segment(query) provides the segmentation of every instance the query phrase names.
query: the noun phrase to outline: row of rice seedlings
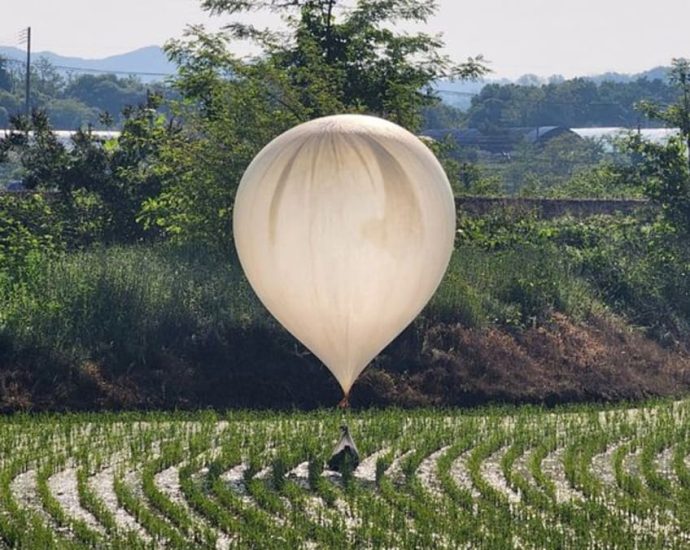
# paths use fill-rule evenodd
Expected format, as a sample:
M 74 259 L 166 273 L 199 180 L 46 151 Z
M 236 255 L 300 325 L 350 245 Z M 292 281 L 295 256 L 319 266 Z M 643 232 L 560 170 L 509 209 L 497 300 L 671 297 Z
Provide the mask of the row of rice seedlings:
M 645 483 L 641 483 L 637 493 L 645 504 L 650 516 L 668 531 L 672 531 L 682 540 L 690 544 L 690 510 L 687 493 L 683 487 L 679 477 L 674 481 L 657 470 L 656 459 L 664 453 L 671 451 L 673 447 L 684 447 L 687 436 L 687 427 L 677 427 L 672 423 L 661 421 L 657 430 L 650 434 L 640 442 L 641 449 L 639 462 L 642 475 Z M 674 459 L 673 454 L 668 458 Z
M 542 548 L 554 548 L 575 547 L 573 540 L 575 533 L 572 528 L 566 527 L 567 520 L 553 498 L 542 492 L 535 479 L 530 479 L 531 473 L 529 466 L 531 452 L 535 449 L 538 442 L 550 439 L 556 440 L 557 427 L 552 415 L 542 413 L 523 415 L 516 417 L 511 433 L 507 434 L 509 446 L 501 458 L 500 465 L 501 472 L 509 488 L 519 496 L 519 502 L 509 502 L 507 509 L 512 518 L 515 534 L 521 540 L 525 540 Z M 518 470 L 515 465 L 519 459 L 524 465 Z
M 186 455 L 181 441 L 177 440 L 164 446 L 159 457 L 145 464 L 141 473 L 141 480 L 143 493 L 150 506 L 168 520 L 186 537 L 191 539 L 195 545 L 204 548 L 216 548 L 216 535 L 208 526 L 197 524 L 190 516 L 187 509 L 179 503 L 174 501 L 158 488 L 155 482 L 155 475 L 180 463 Z
M 173 526 L 193 522 L 186 506 L 172 525 L 167 518 L 177 513 L 167 506 L 160 516 L 123 484 L 123 471 L 142 463 L 151 482 L 145 498 L 155 494 L 155 474 L 175 459 L 180 466 L 180 486 L 189 506 L 224 532 L 239 531 L 237 540 L 276 541 L 275 547 L 287 547 L 295 541 L 313 541 L 321 547 L 339 547 L 354 542 L 363 546 L 411 546 L 473 542 L 476 546 L 509 547 L 519 541 L 545 548 L 586 541 L 582 524 L 588 520 L 603 541 L 623 545 L 632 540 L 651 547 L 677 539 L 616 527 L 622 511 L 608 509 L 612 501 L 591 471 L 591 458 L 624 436 L 642 437 L 665 411 L 646 409 L 633 420 L 618 412 L 604 416 L 605 432 L 602 428 L 600 411 L 555 414 L 531 410 L 514 412 L 507 418 L 503 411 L 491 411 L 484 417 L 451 413 L 384 411 L 351 416 L 348 421 L 360 431 L 363 455 L 389 446 L 392 450 L 377 462 L 378 489 L 360 486 L 345 474 L 342 486 L 329 482 L 320 475 L 324 456 L 323 437 L 337 432 L 338 417 L 328 413 L 265 416 L 245 413 L 228 415 L 228 429 L 240 434 L 225 446 L 224 464 L 218 458 L 208 459 L 200 454 L 217 444 L 216 415 L 162 415 L 133 418 L 74 416 L 23 423 L 24 434 L 13 425 L 6 431 L 19 440 L 34 432 L 32 464 L 36 464 L 39 446 L 55 464 L 42 463 L 40 470 L 44 487 L 56 463 L 68 456 L 77 461 L 78 488 L 83 507 L 91 511 L 105 528 L 110 548 L 117 544 L 115 522 L 88 493 L 88 477 L 109 461 L 109 456 L 120 444 L 128 457 L 114 478 L 118 499 L 158 541 L 163 539 L 170 548 L 192 544 L 195 535 Z M 555 504 L 553 488 L 538 467 L 542 459 L 567 441 L 563 468 L 570 482 L 590 498 L 584 503 Z M 496 442 L 508 446 L 500 466 L 508 483 L 522 494 L 522 502 L 510 506 L 491 485 L 481 480 L 481 462 L 493 453 L 489 447 Z M 33 514 L 12 508 L 10 485 L 13 475 L 4 464 L 0 476 L 0 532 L 7 543 Z M 443 495 L 431 494 L 416 476 L 418 466 L 425 457 L 446 444 L 451 446 L 438 460 L 438 478 Z M 472 480 L 483 496 L 477 501 L 451 478 L 450 469 L 454 459 L 473 447 L 467 464 Z M 222 480 L 220 473 L 240 460 L 249 464 L 247 481 L 252 499 L 249 503 Z M 640 467 L 646 479 L 653 479 L 653 459 L 662 443 L 641 439 Z M 678 480 L 677 495 L 688 497 L 681 433 L 672 459 Z M 288 470 L 306 459 L 309 463 L 309 485 L 306 489 L 284 477 Z M 665 507 L 659 491 L 648 480 L 638 495 L 658 509 Z M 393 458 L 414 451 L 400 462 L 402 485 L 383 474 Z M 313 520 L 303 506 L 320 493 L 329 495 L 317 512 L 324 517 Z M 514 470 L 514 462 L 531 448 L 527 463 L 532 480 Z M 82 545 L 90 535 L 75 533 L 75 539 L 62 539 L 51 546 Z M 626 498 L 633 496 L 621 487 L 612 499 L 623 511 Z M 34 517 L 46 534 L 52 527 Z M 566 535 L 549 534 L 542 523 Z M 256 478 L 256 473 L 267 468 L 267 479 Z M 195 473 L 208 464 L 208 470 L 201 478 Z M 357 519 L 347 525 L 341 513 Z M 265 539 L 251 532 L 266 529 Z M 179 441 L 177 445 L 160 444 L 165 440 Z M 663 433 L 664 445 L 671 436 Z M 476 429 L 476 437 L 465 433 Z
M 557 449 L 564 442 L 558 433 L 544 434 L 542 429 L 536 434 L 532 434 L 527 443 L 534 446 L 527 463 L 527 467 L 534 481 L 534 485 L 527 483 L 523 476 L 516 473 L 510 474 L 514 483 L 521 491 L 524 503 L 539 510 L 550 524 L 558 527 L 555 532 L 564 538 L 560 541 L 558 536 L 553 537 L 547 532 L 547 538 L 543 543 L 545 547 L 586 547 L 606 541 L 624 541 L 629 539 L 628 533 L 620 527 L 620 522 L 610 516 L 606 506 L 593 500 L 568 502 L 558 502 L 556 498 L 556 488 L 552 480 L 545 476 L 541 468 L 541 464 L 546 456 Z M 586 473 L 579 481 L 586 483 L 592 479 L 587 474 L 589 467 L 586 459 L 578 465 L 579 471 Z M 582 426 L 580 422 L 570 422 L 567 431 L 574 437 Z M 567 458 L 570 462 L 571 472 L 576 469 L 574 463 L 574 451 L 578 445 L 573 445 Z M 590 487 L 589 494 L 594 494 L 597 489 Z M 592 434 L 585 426 L 586 434 Z M 597 450 L 601 449 L 600 441 Z M 575 474 L 571 473 L 571 481 Z
M 572 485 L 582 492 L 588 498 L 579 505 L 584 509 L 594 534 L 616 545 L 656 548 L 662 546 L 667 542 L 661 532 L 651 531 L 645 527 L 643 518 L 635 514 L 633 500 L 630 496 L 616 490 L 616 486 L 604 486 L 599 478 L 592 471 L 593 458 L 607 452 L 611 454 L 612 470 L 620 476 L 621 466 L 620 458 L 627 453 L 631 441 L 646 429 L 647 423 L 652 418 L 643 413 L 638 419 L 633 421 L 625 416 L 619 416 L 616 421 L 607 423 L 605 431 L 599 423 L 584 429 L 582 437 L 570 444 L 567 449 L 564 458 L 566 473 Z
M 80 506 L 92 514 L 93 516 L 105 530 L 109 546 L 119 548 L 143 549 L 151 546 L 140 538 L 137 532 L 128 529 L 123 532 L 118 525 L 113 513 L 96 494 L 89 484 L 89 479 L 105 467 L 113 463 L 118 456 L 122 455 L 122 449 L 126 440 L 131 440 L 132 436 L 124 437 L 119 434 L 114 423 L 97 425 L 100 429 L 103 444 L 94 447 L 90 438 L 79 448 L 75 458 L 79 466 L 76 471 L 78 497 Z
M 70 540 L 59 535 L 52 525 L 47 524 L 33 511 L 22 507 L 17 503 L 11 490 L 11 482 L 19 475 L 27 471 L 29 466 L 28 457 L 24 455 L 20 455 L 13 460 L 5 463 L 0 476 L 0 504 L 5 512 L 0 521 L 0 538 L 11 548 L 43 548 L 47 549 L 60 548 L 75 548 L 79 546 Z
M 287 430 L 277 435 L 280 443 L 267 455 L 262 467 L 268 469 L 269 475 L 260 480 L 254 477 L 246 480 L 246 487 L 257 506 L 265 512 L 283 534 L 279 540 L 289 541 L 297 537 L 322 547 L 333 548 L 347 546 L 349 539 L 345 521 L 339 512 L 338 503 L 346 502 L 348 496 L 322 476 L 326 449 L 322 439 L 328 433 L 323 422 L 314 422 L 310 429 L 296 426 L 292 431 Z M 308 461 L 308 483 L 316 495 L 321 497 L 321 502 L 299 485 L 286 477 L 288 472 L 304 461 Z M 333 425 L 332 435 L 337 434 L 337 427 Z
M 183 549 L 188 548 L 188 543 L 184 537 L 172 526 L 165 520 L 150 510 L 143 500 L 136 495 L 127 484 L 124 479 L 125 471 L 121 469 L 117 471 L 113 480 L 113 485 L 118 503 L 125 511 L 135 518 L 138 523 L 151 535 L 155 546 L 163 544 L 167 547 L 175 549 Z

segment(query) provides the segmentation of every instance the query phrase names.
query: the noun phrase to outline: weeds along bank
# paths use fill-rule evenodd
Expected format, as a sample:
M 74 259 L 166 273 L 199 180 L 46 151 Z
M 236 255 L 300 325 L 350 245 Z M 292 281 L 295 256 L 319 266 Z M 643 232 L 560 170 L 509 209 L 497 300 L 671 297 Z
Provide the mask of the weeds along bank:
M 8 547 L 45 548 L 216 548 L 377 547 L 400 548 L 591 548 L 686 548 L 690 537 L 687 400 L 608 409 L 586 406 L 545 411 L 535 407 L 478 409 L 469 414 L 452 409 L 407 411 L 395 409 L 339 414 L 323 410 L 310 413 L 200 413 L 16 415 L 0 419 L 0 543 Z M 335 473 L 323 469 L 343 419 L 348 423 L 364 459 L 356 469 Z
M 507 208 L 479 217 L 460 217 L 455 253 L 442 286 L 419 319 L 382 353 L 353 390 L 354 405 L 466 405 L 491 401 L 555 403 L 569 401 L 628 399 L 684 393 L 690 384 L 688 346 L 690 253 L 684 241 L 647 214 L 542 220 Z M 151 242 L 126 245 L 91 244 L 82 236 L 93 234 L 88 215 L 71 217 L 83 225 L 58 223 L 62 215 L 50 201 L 37 197 L 8 206 L 0 224 L 0 406 L 3 410 L 180 407 L 319 407 L 337 402 L 338 389 L 325 368 L 268 315 L 250 289 L 232 252 L 199 245 L 178 246 Z M 88 213 L 91 205 L 83 202 L 76 206 Z

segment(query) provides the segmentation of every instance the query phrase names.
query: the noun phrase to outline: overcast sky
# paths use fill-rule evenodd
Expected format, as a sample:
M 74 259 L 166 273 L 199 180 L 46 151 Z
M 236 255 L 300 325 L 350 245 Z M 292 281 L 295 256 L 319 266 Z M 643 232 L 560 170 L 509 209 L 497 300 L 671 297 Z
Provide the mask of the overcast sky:
M 427 30 L 444 34 L 448 53 L 457 59 L 483 53 L 497 77 L 515 77 L 529 72 L 544 76 L 561 73 L 566 77 L 599 73 L 607 71 L 636 72 L 669 62 L 672 57 L 690 57 L 689 23 L 690 19 L 690 0 L 460 0 L 439 0 L 440 11 L 429 23 Z M 34 51 L 48 50 L 62 55 L 99 58 L 154 44 L 161 45 L 169 38 L 180 36 L 187 23 L 205 23 L 214 29 L 228 19 L 208 17 L 200 8 L 197 0 L 7 0 L 2 0 L 3 10 L 0 19 L 0 45 L 17 45 L 18 31 L 31 24 Z M 251 19 L 259 25 L 269 24 L 271 19 L 255 13 Z

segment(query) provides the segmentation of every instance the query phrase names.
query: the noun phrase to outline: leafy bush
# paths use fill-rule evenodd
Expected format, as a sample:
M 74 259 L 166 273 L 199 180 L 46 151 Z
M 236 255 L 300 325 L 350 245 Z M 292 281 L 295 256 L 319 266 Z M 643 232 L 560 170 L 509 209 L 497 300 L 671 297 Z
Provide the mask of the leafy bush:
M 260 324 L 266 318 L 244 279 L 238 266 L 210 253 L 163 247 L 136 247 L 115 247 L 68 254 L 36 265 L 31 277 L 5 296 L 3 301 L 4 331 L 9 332 L 16 347 L 59 351 L 76 361 L 109 359 L 123 368 L 146 364 L 152 355 L 163 349 L 176 348 L 180 354 L 200 340 L 207 340 L 230 325 Z
M 505 208 L 479 218 L 463 217 L 459 221 L 458 241 L 461 247 L 472 246 L 485 251 L 490 258 L 512 258 L 513 265 L 500 268 L 496 265 L 485 270 L 488 274 L 509 274 L 506 280 L 492 279 L 488 288 L 498 295 L 499 300 L 517 305 L 521 325 L 531 318 L 544 319 L 544 314 L 548 309 L 583 315 L 594 302 L 600 303 L 625 316 L 635 324 L 649 329 L 654 336 L 671 341 L 687 340 L 690 317 L 690 249 L 680 233 L 671 225 L 655 221 L 653 213 L 642 212 L 636 216 L 596 216 L 582 220 L 564 217 L 552 220 L 540 220 L 529 214 Z
M 62 224 L 56 213 L 53 205 L 41 195 L 37 194 L 19 196 L 7 194 L 0 194 L 0 280 L 14 278 L 29 269 L 39 256 L 49 256 L 61 249 L 62 239 Z

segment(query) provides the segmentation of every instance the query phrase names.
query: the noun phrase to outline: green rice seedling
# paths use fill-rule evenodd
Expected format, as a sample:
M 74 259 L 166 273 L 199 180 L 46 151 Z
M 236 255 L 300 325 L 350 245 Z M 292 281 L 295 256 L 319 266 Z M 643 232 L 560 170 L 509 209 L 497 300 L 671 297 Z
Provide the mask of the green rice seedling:
M 184 548 L 213 546 L 217 541 L 239 547 L 290 548 L 309 546 L 328 548 L 365 547 L 594 548 L 687 548 L 690 522 L 690 476 L 685 460 L 689 452 L 688 401 L 657 402 L 631 408 L 582 406 L 559 409 L 485 407 L 480 410 L 351 411 L 346 417 L 366 461 L 366 474 L 355 471 L 349 479 L 322 472 L 323 465 L 343 418 L 327 410 L 308 413 L 237 412 L 37 415 L 0 418 L 0 546 L 30 548 Z M 52 476 L 74 467 L 79 506 L 91 514 L 98 524 L 80 522 L 52 491 Z M 114 472 L 112 480 L 118 511 L 95 493 L 91 478 L 106 470 Z M 119 530 L 115 515 L 126 511 L 141 527 L 141 531 Z M 17 492 L 34 478 L 21 474 L 35 471 L 36 505 Z M 179 480 L 179 491 L 164 484 Z M 556 459 L 560 478 L 553 477 Z

